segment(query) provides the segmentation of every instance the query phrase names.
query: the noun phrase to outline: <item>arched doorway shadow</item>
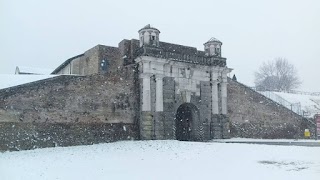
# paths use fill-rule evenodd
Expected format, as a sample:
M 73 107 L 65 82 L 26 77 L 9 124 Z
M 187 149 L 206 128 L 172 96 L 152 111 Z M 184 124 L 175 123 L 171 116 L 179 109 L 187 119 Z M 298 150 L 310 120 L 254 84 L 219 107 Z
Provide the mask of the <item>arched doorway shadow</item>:
M 196 137 L 197 131 L 196 133 L 197 127 L 197 122 L 199 122 L 199 112 L 198 108 L 194 105 L 190 103 L 185 103 L 181 105 L 180 105 L 178 109 L 177 108 L 175 123 L 175 135 L 177 140 L 186 141 L 190 141 L 195 140 L 198 138 Z

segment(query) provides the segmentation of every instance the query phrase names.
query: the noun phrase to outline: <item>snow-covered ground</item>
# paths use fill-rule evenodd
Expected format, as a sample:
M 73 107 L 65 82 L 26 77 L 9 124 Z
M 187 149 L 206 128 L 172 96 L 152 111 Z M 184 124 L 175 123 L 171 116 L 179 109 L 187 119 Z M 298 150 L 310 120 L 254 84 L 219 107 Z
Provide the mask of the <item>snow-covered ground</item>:
M 236 179 L 283 180 L 287 179 L 294 180 L 318 180 L 320 176 L 320 147 L 275 146 L 271 145 L 236 144 L 218 143 L 210 142 L 206 143 L 196 142 L 164 141 L 125 141 L 105 144 L 87 146 L 51 148 L 26 151 L 0 153 L 0 180 L 15 180 L 19 179 L 27 180 L 72 179 L 83 180 L 87 179 L 94 180 L 119 179 L 142 180 L 174 180 L 181 179 L 185 180 L 206 179 L 222 179 L 231 180 Z
M 58 75 L 23 75 L 5 74 L 0 74 L 0 89 L 2 89 L 15 86 L 40 80 L 45 79 L 51 78 L 56 76 Z

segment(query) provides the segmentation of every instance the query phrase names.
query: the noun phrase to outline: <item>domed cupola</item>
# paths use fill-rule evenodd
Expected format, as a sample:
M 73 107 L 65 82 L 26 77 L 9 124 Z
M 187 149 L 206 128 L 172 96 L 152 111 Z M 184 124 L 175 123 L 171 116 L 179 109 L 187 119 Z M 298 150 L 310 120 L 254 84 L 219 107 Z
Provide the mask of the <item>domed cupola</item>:
M 204 44 L 204 48 L 207 55 L 213 56 L 217 56 L 221 57 L 221 50 L 222 42 L 217 39 L 213 37 L 205 43 Z
M 150 24 L 147 25 L 138 31 L 139 35 L 140 45 L 140 47 L 144 45 L 154 46 L 158 47 L 159 45 L 159 37 L 160 31 L 156 28 L 150 26 Z

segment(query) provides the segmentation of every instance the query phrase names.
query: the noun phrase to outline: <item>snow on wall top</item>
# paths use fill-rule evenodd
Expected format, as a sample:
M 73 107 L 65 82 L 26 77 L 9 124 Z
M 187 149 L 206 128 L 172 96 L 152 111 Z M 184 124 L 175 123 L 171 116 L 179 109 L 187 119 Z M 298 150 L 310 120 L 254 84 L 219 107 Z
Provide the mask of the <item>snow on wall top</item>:
M 52 70 L 53 71 L 52 69 L 40 68 L 31 67 L 21 66 L 17 66 L 16 68 L 16 72 L 14 73 L 19 74 L 34 74 L 47 75 L 51 74 Z
M 24 84 L 28 83 L 45 79 L 51 78 L 56 76 L 58 75 L 22 75 L 4 74 L 0 74 L 0 89 L 2 89 L 7 88 Z

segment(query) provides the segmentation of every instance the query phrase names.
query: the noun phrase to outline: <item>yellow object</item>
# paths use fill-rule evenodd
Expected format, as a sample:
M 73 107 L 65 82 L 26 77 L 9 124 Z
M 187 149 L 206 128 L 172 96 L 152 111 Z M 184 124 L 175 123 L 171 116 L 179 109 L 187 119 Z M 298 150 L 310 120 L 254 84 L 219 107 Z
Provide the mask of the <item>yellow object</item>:
M 309 129 L 305 129 L 304 136 L 306 137 L 310 137 L 310 133 Z

